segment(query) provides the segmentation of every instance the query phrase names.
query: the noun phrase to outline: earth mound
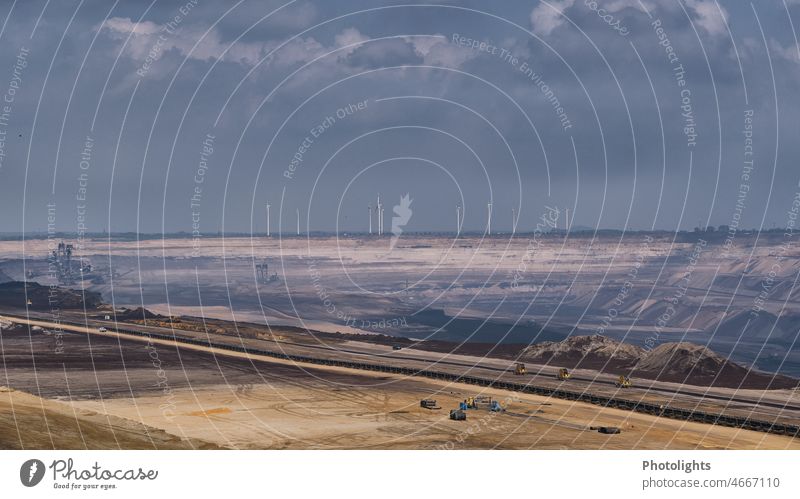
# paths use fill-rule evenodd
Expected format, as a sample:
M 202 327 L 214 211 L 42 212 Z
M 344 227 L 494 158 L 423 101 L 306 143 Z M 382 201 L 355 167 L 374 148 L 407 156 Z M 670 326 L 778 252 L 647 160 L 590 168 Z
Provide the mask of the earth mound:
M 71 309 L 95 309 L 102 304 L 101 293 L 89 291 L 82 291 L 59 287 L 44 286 L 34 282 L 12 281 L 0 284 L 0 306 L 19 308 L 28 308 L 34 310 Z
M 521 353 L 520 360 L 564 367 L 592 369 L 615 374 L 623 374 L 641 378 L 695 385 L 748 389 L 771 389 L 798 388 L 800 381 L 790 377 L 753 370 L 731 361 L 702 345 L 687 342 L 665 343 L 650 350 L 624 343 L 602 336 L 573 336 L 561 342 L 545 342 L 527 347 Z
M 137 307 L 130 309 L 126 309 L 121 312 L 117 312 L 115 315 L 117 320 L 130 320 L 145 321 L 151 319 L 161 319 L 165 317 L 150 311 L 142 307 Z
M 616 341 L 607 337 L 598 335 L 590 336 L 573 336 L 559 342 L 544 342 L 535 344 L 525 348 L 521 354 L 521 359 L 539 363 L 544 363 L 591 369 L 614 368 L 622 369 L 633 366 L 644 355 L 644 350 L 637 346 Z

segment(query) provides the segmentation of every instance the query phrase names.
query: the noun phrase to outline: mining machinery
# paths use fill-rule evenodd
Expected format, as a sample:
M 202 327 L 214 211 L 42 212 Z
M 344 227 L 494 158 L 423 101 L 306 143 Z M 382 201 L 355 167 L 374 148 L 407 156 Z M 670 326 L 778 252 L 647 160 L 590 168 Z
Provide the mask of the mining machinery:
M 632 385 L 630 378 L 628 376 L 620 375 L 615 383 L 615 386 L 619 388 L 630 388 Z
M 255 264 L 255 269 L 257 280 L 260 284 L 267 284 L 273 282 L 275 282 L 279 280 L 277 272 L 270 274 L 269 271 L 269 265 L 266 261 L 262 263 Z

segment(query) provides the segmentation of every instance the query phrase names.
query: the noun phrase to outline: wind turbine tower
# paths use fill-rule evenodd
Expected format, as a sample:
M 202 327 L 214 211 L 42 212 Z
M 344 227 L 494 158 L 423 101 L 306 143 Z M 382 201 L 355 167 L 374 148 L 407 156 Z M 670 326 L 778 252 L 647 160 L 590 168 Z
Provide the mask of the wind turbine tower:
M 487 210 L 488 214 L 487 221 L 487 234 L 491 236 L 491 229 L 492 209 L 492 203 L 490 202 L 488 203 L 487 204 Z
M 267 237 L 270 237 L 270 208 L 271 206 L 268 202 L 266 205 L 266 233 Z
M 516 211 L 514 207 L 512 207 L 512 235 L 514 235 L 516 231 L 517 222 Z
M 380 197 L 380 193 L 378 193 L 377 200 L 376 208 L 376 212 L 378 216 L 378 235 L 383 235 L 383 208 Z

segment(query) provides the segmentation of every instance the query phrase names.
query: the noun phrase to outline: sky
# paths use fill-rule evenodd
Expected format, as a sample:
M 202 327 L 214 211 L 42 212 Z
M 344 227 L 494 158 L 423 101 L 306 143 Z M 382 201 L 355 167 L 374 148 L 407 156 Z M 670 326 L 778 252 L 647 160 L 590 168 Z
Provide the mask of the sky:
M 294 232 L 299 212 L 302 231 L 366 232 L 380 194 L 387 233 L 403 196 L 410 196 L 402 219 L 404 231 L 453 231 L 461 208 L 463 231 L 486 230 L 488 202 L 492 204 L 492 230 L 509 231 L 516 217 L 517 231 L 531 230 L 554 207 L 577 228 L 692 230 L 693 226 L 785 227 L 800 186 L 799 111 L 800 51 L 796 34 L 800 25 L 800 3 L 796 0 L 732 1 L 694 0 L 410 1 L 343 0 L 339 1 L 41 1 L 1 2 L 0 8 L 0 232 L 33 232 L 51 229 L 66 232 L 265 232 L 267 203 L 272 231 Z

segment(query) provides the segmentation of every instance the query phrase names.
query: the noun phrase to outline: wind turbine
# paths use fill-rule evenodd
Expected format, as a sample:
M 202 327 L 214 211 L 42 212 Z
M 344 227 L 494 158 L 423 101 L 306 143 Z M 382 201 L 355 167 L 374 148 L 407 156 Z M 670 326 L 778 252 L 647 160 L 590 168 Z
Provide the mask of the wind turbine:
M 487 221 L 487 234 L 491 236 L 491 229 L 492 209 L 492 204 L 490 201 L 487 205 L 488 216 Z
M 383 210 L 380 198 L 380 193 L 378 193 L 377 200 L 376 208 L 376 212 L 378 216 L 378 235 L 383 235 Z
M 369 227 L 369 235 L 372 235 L 373 231 L 372 222 L 372 208 L 371 204 L 368 204 Z
M 461 205 L 457 205 L 457 235 L 460 235 L 462 223 Z
M 514 207 L 512 207 L 512 235 L 514 235 L 516 231 L 517 221 L 516 215 L 516 211 Z
M 296 232 L 297 236 L 300 236 L 300 212 L 299 207 L 296 211 L 297 217 L 297 221 Z
M 266 205 L 266 233 L 267 237 L 270 237 L 270 206 L 271 206 L 268 202 Z

